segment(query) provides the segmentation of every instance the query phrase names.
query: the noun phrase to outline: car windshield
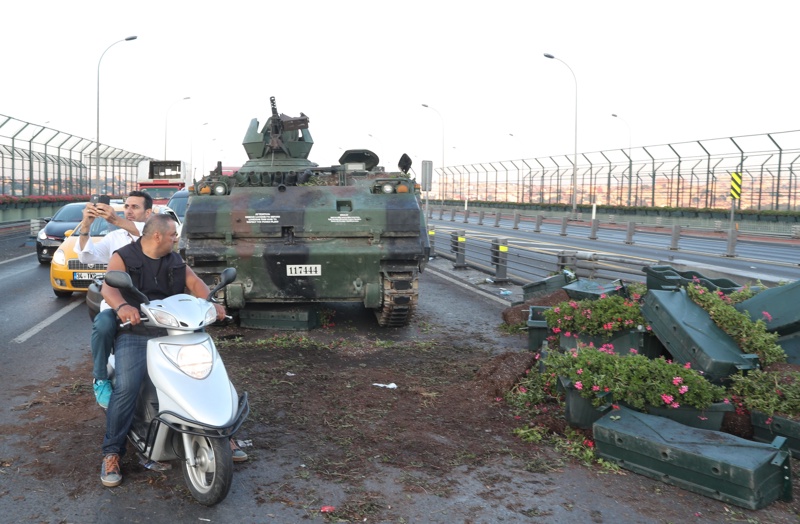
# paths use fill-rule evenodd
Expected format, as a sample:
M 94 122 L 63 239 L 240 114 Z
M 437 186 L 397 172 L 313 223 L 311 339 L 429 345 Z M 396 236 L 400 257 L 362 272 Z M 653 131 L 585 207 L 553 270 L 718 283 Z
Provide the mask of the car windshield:
M 58 210 L 52 218 L 53 221 L 68 222 L 78 222 L 82 220 L 83 216 L 83 209 L 86 205 L 66 205 Z
M 109 223 L 103 218 L 98 218 L 95 219 L 90 228 L 90 236 L 94 237 L 97 236 L 104 236 L 110 232 L 118 229 L 118 227 Z M 124 217 L 124 212 L 121 211 L 116 214 L 121 217 Z
M 188 195 L 172 198 L 169 202 L 168 207 L 170 207 L 182 220 L 185 215 L 188 201 Z

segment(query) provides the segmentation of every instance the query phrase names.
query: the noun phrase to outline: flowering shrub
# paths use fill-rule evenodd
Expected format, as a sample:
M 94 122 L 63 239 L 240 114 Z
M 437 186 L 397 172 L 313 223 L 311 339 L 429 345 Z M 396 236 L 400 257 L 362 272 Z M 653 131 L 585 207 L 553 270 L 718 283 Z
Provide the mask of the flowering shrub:
M 636 354 L 618 355 L 610 349 L 587 347 L 581 347 L 576 350 L 548 354 L 544 362 L 548 374 L 553 377 L 559 376 L 568 378 L 583 397 L 589 399 L 596 407 L 608 403 L 605 394 L 610 394 L 614 402 L 623 402 L 636 409 L 644 410 L 648 406 L 675 408 L 685 405 L 703 409 L 725 398 L 725 389 L 709 382 L 698 372 L 687 365 L 683 365 L 660 358 L 652 359 Z
M 740 399 L 746 409 L 750 411 L 758 411 L 770 416 L 777 414 L 796 419 L 800 414 L 800 373 L 791 371 L 773 371 L 753 370 L 746 374 L 740 373 L 731 377 L 732 383 L 729 389 L 733 395 Z
M 754 294 L 747 288 L 727 296 L 720 291 L 710 291 L 696 281 L 687 285 L 687 292 L 690 298 L 707 312 L 716 325 L 732 338 L 744 353 L 757 354 L 762 367 L 778 362 L 784 362 L 786 358 L 785 351 L 777 344 L 778 334 L 767 332 L 764 320 L 771 320 L 768 312 L 764 312 L 763 319 L 752 320 L 748 313 L 736 310 L 732 305 Z
M 627 329 L 636 329 L 640 326 L 645 326 L 646 322 L 641 312 L 641 293 L 631 292 L 631 299 L 618 295 L 610 296 L 602 295 L 597 300 L 587 299 L 578 301 L 572 300 L 563 302 L 547 310 L 543 314 L 549 326 L 554 333 L 568 336 L 577 333 L 593 336 L 602 336 L 609 338 L 615 332 Z
M 0 204 L 34 203 L 53 204 L 63 203 L 82 202 L 88 201 L 90 197 L 89 195 L 43 195 L 21 196 L 21 197 L 6 195 L 0 195 Z

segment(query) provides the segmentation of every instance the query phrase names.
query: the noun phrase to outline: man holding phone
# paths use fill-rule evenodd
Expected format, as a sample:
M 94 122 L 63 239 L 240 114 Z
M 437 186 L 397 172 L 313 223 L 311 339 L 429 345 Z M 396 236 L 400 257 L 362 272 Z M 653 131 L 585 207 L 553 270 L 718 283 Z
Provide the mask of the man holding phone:
M 83 219 L 79 227 L 79 239 L 77 252 L 80 262 L 86 264 L 108 264 L 112 254 L 118 249 L 137 240 L 141 235 L 145 222 L 152 212 L 152 198 L 148 193 L 140 191 L 131 191 L 125 202 L 125 218 L 118 216 L 113 207 L 109 205 L 110 200 L 107 195 L 93 196 L 83 212 Z M 107 371 L 107 362 L 111 352 L 117 329 L 116 313 L 103 302 L 100 311 L 94 319 L 91 338 L 91 345 L 93 365 L 93 387 L 98 405 L 107 409 L 112 390 Z M 104 218 L 107 222 L 120 228 L 110 232 L 96 243 L 89 240 L 90 225 L 99 217 Z

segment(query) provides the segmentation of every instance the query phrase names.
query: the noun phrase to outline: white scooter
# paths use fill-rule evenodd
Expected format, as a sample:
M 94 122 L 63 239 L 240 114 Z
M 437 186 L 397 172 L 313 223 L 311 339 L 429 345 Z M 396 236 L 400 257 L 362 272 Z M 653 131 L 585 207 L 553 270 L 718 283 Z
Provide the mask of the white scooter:
M 229 380 L 226 370 L 213 341 L 203 328 L 216 321 L 216 311 L 212 303 L 215 293 L 236 279 L 236 269 L 228 268 L 221 273 L 221 280 L 205 301 L 184 293 L 161 300 L 149 300 L 134 286 L 128 273 L 119 271 L 107 271 L 104 284 L 140 295 L 142 318 L 148 325 L 167 329 L 168 335 L 149 340 L 147 346 L 147 374 L 138 398 L 133 423 L 128 435 L 147 468 L 161 469 L 161 461 L 181 460 L 185 481 L 195 499 L 203 505 L 214 505 L 225 498 L 231 486 L 233 469 L 232 454 L 229 439 L 239 428 L 250 411 L 246 392 L 240 397 Z

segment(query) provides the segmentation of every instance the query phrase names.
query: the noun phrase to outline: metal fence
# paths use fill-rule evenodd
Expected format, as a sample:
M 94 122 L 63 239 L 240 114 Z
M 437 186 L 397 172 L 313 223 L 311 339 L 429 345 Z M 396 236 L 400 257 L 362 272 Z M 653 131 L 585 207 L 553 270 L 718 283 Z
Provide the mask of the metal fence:
M 0 115 L 0 195 L 17 196 L 85 194 L 90 192 L 119 195 L 124 194 L 136 187 L 139 162 L 151 158 L 103 144 L 99 144 L 99 174 L 97 167 L 97 144 L 92 140 L 50 128 L 44 125 L 30 123 L 5 115 Z
M 742 209 L 765 210 L 799 210 L 800 190 L 796 168 L 800 157 L 800 131 L 782 132 L 711 139 L 583 153 L 577 157 L 577 205 L 598 204 L 620 206 L 704 208 L 730 208 L 731 173 L 742 174 L 742 196 L 736 207 Z M 438 168 L 430 198 L 437 199 L 547 204 L 570 203 L 572 198 L 573 154 L 488 162 Z

